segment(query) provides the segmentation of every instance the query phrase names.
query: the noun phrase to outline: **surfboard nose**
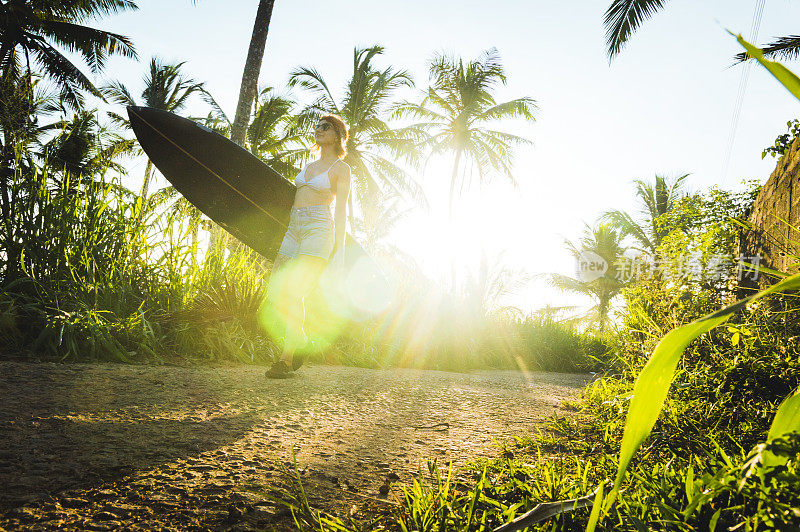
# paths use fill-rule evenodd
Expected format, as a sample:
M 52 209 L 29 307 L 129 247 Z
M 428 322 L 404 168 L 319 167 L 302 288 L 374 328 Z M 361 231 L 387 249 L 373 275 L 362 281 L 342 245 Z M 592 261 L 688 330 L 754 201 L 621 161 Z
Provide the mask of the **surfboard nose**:
M 147 131 L 159 133 L 160 138 L 178 135 L 180 130 L 189 126 L 194 126 L 194 122 L 169 112 L 159 109 L 143 106 L 129 106 L 126 108 L 131 126 L 137 136 L 141 145 L 144 138 L 149 138 Z
M 142 112 L 144 108 L 140 106 L 127 106 L 126 110 L 132 126 L 134 123 L 139 123 L 142 119 Z

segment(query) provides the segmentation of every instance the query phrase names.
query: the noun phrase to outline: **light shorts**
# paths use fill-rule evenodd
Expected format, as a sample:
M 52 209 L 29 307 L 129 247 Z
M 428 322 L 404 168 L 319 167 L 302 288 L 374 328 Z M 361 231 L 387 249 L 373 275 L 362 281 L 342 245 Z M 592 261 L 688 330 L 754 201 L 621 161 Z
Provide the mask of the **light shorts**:
M 300 254 L 314 256 L 328 260 L 334 247 L 334 220 L 331 214 L 329 205 L 314 205 L 303 207 L 293 207 L 291 211 L 290 222 L 278 253 L 294 259 Z

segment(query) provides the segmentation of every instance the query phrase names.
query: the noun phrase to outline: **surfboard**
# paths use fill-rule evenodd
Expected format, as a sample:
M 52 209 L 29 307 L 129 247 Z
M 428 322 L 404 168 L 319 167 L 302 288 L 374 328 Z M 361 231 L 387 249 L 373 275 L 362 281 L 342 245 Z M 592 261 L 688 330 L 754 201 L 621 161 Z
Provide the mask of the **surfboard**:
M 191 120 L 166 111 L 147 107 L 129 106 L 127 110 L 132 128 L 143 150 L 162 175 L 192 204 L 244 244 L 269 260 L 274 260 L 288 225 L 296 189 L 295 185 L 250 152 L 223 136 Z M 391 297 L 389 283 L 378 265 L 349 233 L 344 244 L 345 272 L 341 274 L 343 287 L 335 297 L 347 297 L 350 317 L 357 318 L 375 314 L 387 306 Z

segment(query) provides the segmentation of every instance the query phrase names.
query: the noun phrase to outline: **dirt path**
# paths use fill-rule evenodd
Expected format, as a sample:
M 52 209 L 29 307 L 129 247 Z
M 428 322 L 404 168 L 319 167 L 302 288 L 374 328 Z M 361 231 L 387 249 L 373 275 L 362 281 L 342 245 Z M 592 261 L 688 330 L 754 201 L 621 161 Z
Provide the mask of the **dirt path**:
M 259 367 L 209 368 L 67 364 L 37 364 L 2 362 L 0 366 L 0 528 L 52 529 L 57 528 L 156 530 L 283 530 L 289 526 L 284 508 L 269 503 L 258 491 L 267 485 L 280 486 L 288 479 L 281 470 L 292 465 L 292 448 L 312 505 L 338 515 L 361 517 L 388 506 L 400 490 L 394 486 L 386 498 L 378 492 L 386 481 L 408 481 L 427 457 L 457 464 L 478 456 L 498 454 L 491 443 L 526 433 L 558 409 L 563 400 L 575 398 L 589 377 L 574 375 L 492 371 L 467 374 L 411 370 L 375 370 L 333 366 L 304 367 L 294 379 L 268 381 Z M 450 427 L 413 428 L 446 422 Z

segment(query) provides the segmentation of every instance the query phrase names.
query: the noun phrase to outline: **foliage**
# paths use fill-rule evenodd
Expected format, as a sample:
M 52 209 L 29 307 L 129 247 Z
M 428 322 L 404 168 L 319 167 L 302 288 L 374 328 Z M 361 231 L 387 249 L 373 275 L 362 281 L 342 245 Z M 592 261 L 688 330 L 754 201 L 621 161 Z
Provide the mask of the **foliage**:
M 131 0 L 94 0 L 75 2 L 44 0 L 23 0 L 5 3 L 0 11 L 0 68 L 3 82 L 12 81 L 31 75 L 30 65 L 34 63 L 40 66 L 43 75 L 55 82 L 61 93 L 61 99 L 68 105 L 76 109 L 82 107 L 84 90 L 98 97 L 99 92 L 89 79 L 59 48 L 65 49 L 80 56 L 95 75 L 103 71 L 107 57 L 117 54 L 135 59 L 136 55 L 132 42 L 125 36 L 82 25 L 86 20 L 137 8 Z
M 453 168 L 450 178 L 450 212 L 452 216 L 456 184 L 460 181 L 463 189 L 464 179 L 462 166 L 477 169 L 481 182 L 487 178 L 490 171 L 500 172 L 516 184 L 511 170 L 512 146 L 530 144 L 528 139 L 493 129 L 495 121 L 513 118 L 522 118 L 533 122 L 537 104 L 531 97 L 523 97 L 501 103 L 497 102 L 493 93 L 498 84 L 505 84 L 507 80 L 497 49 L 486 50 L 477 60 L 465 63 L 462 59 L 440 54 L 435 56 L 429 66 L 431 85 L 423 94 L 421 102 L 403 102 L 394 106 L 394 116 L 420 121 L 407 130 L 426 133 L 421 140 L 429 158 L 434 155 L 444 153 L 452 154 L 454 158 Z
M 688 290 L 696 292 L 700 287 L 712 289 L 712 293 L 719 294 L 719 303 L 730 297 L 733 284 L 744 274 L 739 265 L 740 257 L 734 256 L 741 226 L 760 189 L 756 181 L 751 181 L 743 192 L 722 191 L 714 187 L 705 192 L 686 196 L 676 203 L 671 210 L 656 219 L 656 224 L 663 235 L 661 247 L 656 248 L 660 263 L 652 265 L 670 281 Z
M 627 315 L 623 334 L 608 337 L 616 357 L 615 372 L 595 381 L 585 391 L 575 420 L 553 417 L 546 429 L 503 449 L 502 458 L 469 464 L 453 474 L 470 479 L 455 488 L 442 489 L 440 469 L 432 470 L 433 483 L 420 481 L 405 489 L 405 501 L 386 527 L 428 529 L 438 523 L 448 522 L 447 529 L 464 529 L 470 515 L 479 516 L 488 529 L 510 521 L 540 503 L 582 497 L 626 466 L 614 458 L 629 427 L 645 428 L 646 448 L 634 456 L 628 446 L 629 473 L 615 505 L 606 505 L 607 513 L 596 527 L 603 530 L 651 530 L 793 529 L 800 514 L 800 440 L 797 399 L 782 400 L 800 386 L 800 354 L 796 340 L 800 335 L 800 305 L 796 296 L 786 295 L 762 299 L 750 298 L 750 313 L 740 304 L 692 322 L 703 309 L 686 300 L 673 306 L 678 289 L 654 277 L 639 287 L 642 295 L 650 294 L 662 314 L 657 320 L 642 312 Z M 589 519 L 589 508 L 560 514 L 538 524 L 531 524 L 529 530 L 584 529 Z M 672 340 L 688 346 L 682 357 L 672 359 L 676 365 L 674 381 L 669 368 L 653 383 L 642 369 L 657 363 Z M 627 422 L 636 397 L 661 411 L 650 431 L 645 423 Z M 731 320 L 726 328 L 717 327 L 689 344 L 690 339 L 724 319 Z M 652 394 L 655 385 L 669 387 L 662 409 L 658 395 Z M 685 325 L 666 336 L 656 348 L 669 324 Z M 677 338 L 690 330 L 691 337 Z
M 153 57 L 150 62 L 148 74 L 144 78 L 144 88 L 141 94 L 143 105 L 171 112 L 176 112 L 182 109 L 193 94 L 208 95 L 202 84 L 190 78 L 186 78 L 181 71 L 184 62 L 172 64 L 165 63 L 157 57 Z M 118 81 L 113 82 L 102 88 L 102 93 L 111 103 L 124 107 L 138 105 L 136 100 L 125 85 Z M 144 199 L 148 197 L 149 187 L 153 172 L 152 162 L 148 158 L 140 194 Z M 109 116 L 119 125 L 127 129 L 131 129 L 131 124 L 125 116 L 116 112 L 109 112 Z
M 768 154 L 775 158 L 779 158 L 787 153 L 800 132 L 800 120 L 796 119 L 787 122 L 787 133 L 782 134 L 777 137 L 773 145 L 764 149 L 762 153 L 762 159 L 764 159 Z
M 67 172 L 59 182 L 52 182 L 46 168 L 30 175 L 18 169 L 11 184 L 16 218 L 14 234 L 3 233 L 3 245 L 20 249 L 18 269 L 22 276 L 8 277 L 8 272 L 16 270 L 7 263 L 14 257 L 5 254 L 2 269 L 2 333 L 7 339 L 5 355 L 81 360 L 155 361 L 180 357 L 208 356 L 227 359 L 245 353 L 251 361 L 269 359 L 269 343 L 253 331 L 254 309 L 265 273 L 248 254 L 229 257 L 220 271 L 201 269 L 194 260 L 190 226 L 176 213 L 142 201 L 117 185 L 76 180 Z M 225 350 L 215 343 L 221 334 L 197 335 L 205 322 L 195 313 L 216 309 L 215 324 L 228 330 L 227 339 L 238 338 L 236 347 Z M 242 351 L 246 339 L 252 347 Z

